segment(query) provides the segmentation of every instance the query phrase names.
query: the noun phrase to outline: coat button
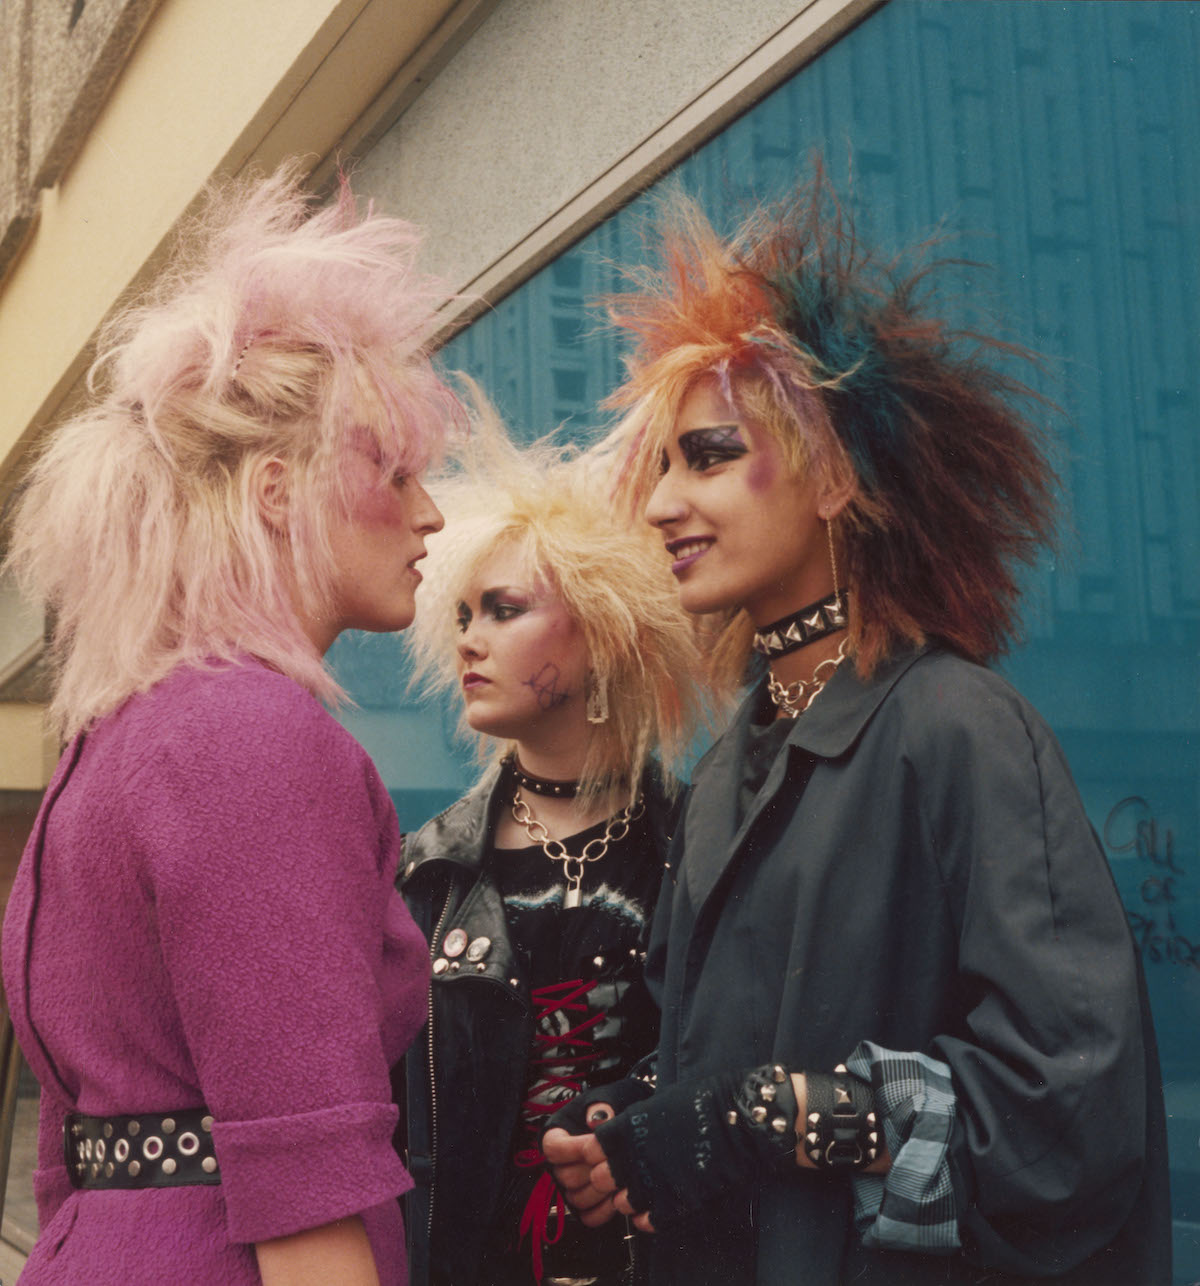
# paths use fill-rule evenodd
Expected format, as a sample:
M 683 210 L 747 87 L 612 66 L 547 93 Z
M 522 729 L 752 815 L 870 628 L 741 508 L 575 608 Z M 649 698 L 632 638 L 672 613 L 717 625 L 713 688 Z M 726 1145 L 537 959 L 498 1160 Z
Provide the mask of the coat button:
M 432 971 L 434 975 L 440 975 L 445 973 L 449 967 L 449 961 L 442 957 L 440 957 L 433 962 Z

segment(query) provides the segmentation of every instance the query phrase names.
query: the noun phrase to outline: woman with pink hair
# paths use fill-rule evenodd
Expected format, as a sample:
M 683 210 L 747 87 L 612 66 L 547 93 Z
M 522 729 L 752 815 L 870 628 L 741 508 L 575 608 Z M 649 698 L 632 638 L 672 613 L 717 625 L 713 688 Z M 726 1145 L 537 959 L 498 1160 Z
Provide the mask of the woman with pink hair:
M 458 405 L 432 371 L 424 345 L 438 294 L 412 267 L 417 235 L 407 223 L 355 211 L 350 195 L 314 213 L 287 168 L 266 181 L 233 184 L 212 194 L 151 296 L 107 325 L 91 377 L 95 403 L 51 435 L 16 508 L 8 561 L 53 620 L 54 722 L 67 743 L 18 873 L 4 927 L 4 984 L 19 1040 L 43 1088 L 36 1190 L 41 1228 L 23 1282 L 402 1283 L 407 1277 L 397 1196 L 412 1185 L 391 1144 L 395 1121 L 388 1073 L 424 1020 L 428 962 L 422 938 L 392 888 L 400 845 L 394 807 L 369 757 L 321 705 L 341 695 L 323 657 L 342 629 L 399 630 L 411 623 L 425 537 L 443 521 L 416 477 L 440 448 Z

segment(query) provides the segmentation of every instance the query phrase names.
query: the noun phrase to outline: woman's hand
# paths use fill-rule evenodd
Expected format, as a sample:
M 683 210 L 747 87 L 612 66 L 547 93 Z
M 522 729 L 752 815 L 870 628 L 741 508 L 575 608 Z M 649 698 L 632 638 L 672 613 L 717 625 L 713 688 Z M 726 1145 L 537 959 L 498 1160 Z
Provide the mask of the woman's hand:
M 557 1127 L 547 1132 L 543 1140 L 543 1150 L 556 1180 L 585 1226 L 594 1227 L 606 1223 L 616 1213 L 632 1216 L 635 1227 L 646 1232 L 654 1232 L 648 1213 L 635 1211 L 630 1203 L 627 1189 L 618 1189 L 601 1146 L 593 1135 L 572 1135 Z M 610 1119 L 612 1114 L 609 1108 L 602 1120 Z
M 343 1286 L 379 1286 L 378 1272 L 362 1219 L 356 1215 L 351 1217 L 291 1235 L 257 1243 L 255 1248 L 263 1286 L 327 1286 L 330 1282 Z

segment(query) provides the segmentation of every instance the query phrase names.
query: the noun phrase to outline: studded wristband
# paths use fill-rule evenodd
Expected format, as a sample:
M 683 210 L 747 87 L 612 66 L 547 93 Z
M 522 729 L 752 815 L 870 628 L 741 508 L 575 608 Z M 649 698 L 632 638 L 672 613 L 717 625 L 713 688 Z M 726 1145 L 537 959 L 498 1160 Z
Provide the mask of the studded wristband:
M 778 1063 L 749 1070 L 734 1097 L 734 1105 L 726 1114 L 727 1125 L 747 1129 L 757 1138 L 759 1150 L 784 1161 L 793 1161 L 797 1138 L 795 1125 L 798 1113 L 797 1101 L 788 1070 Z
M 832 1074 L 806 1073 L 807 1099 L 803 1144 L 806 1155 L 821 1170 L 858 1171 L 871 1164 L 879 1156 L 878 1136 L 872 1091 L 867 1083 L 848 1072 L 844 1065 L 838 1065 Z

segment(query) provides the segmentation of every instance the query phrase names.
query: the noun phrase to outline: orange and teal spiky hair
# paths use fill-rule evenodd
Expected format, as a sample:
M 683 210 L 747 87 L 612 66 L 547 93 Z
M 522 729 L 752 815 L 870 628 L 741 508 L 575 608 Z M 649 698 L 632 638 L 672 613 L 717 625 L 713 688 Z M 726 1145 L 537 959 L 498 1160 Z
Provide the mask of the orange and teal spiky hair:
M 931 271 L 921 250 L 886 263 L 861 246 L 819 165 L 813 180 L 781 205 L 756 212 L 729 242 L 719 237 L 694 201 L 676 195 L 661 220 L 662 268 L 630 273 L 635 289 L 608 300 L 612 320 L 635 338 L 627 382 L 611 401 L 633 409 L 617 432 L 624 443 L 617 493 L 640 509 L 656 483 L 661 453 L 684 397 L 699 380 L 713 379 L 734 408 L 778 439 L 792 468 L 817 470 L 832 483 L 851 484 L 852 496 L 835 525 L 840 563 L 850 572 L 851 642 L 862 673 L 904 644 L 935 639 L 981 662 L 1003 653 L 1017 622 L 1016 563 L 1031 561 L 1052 532 L 1054 476 L 1038 430 L 1018 408 L 1037 396 L 992 364 L 996 358 L 1029 357 L 1011 344 L 973 332 L 957 331 L 929 312 Z M 750 631 L 743 618 L 726 631 L 726 650 L 734 670 L 744 666 Z

